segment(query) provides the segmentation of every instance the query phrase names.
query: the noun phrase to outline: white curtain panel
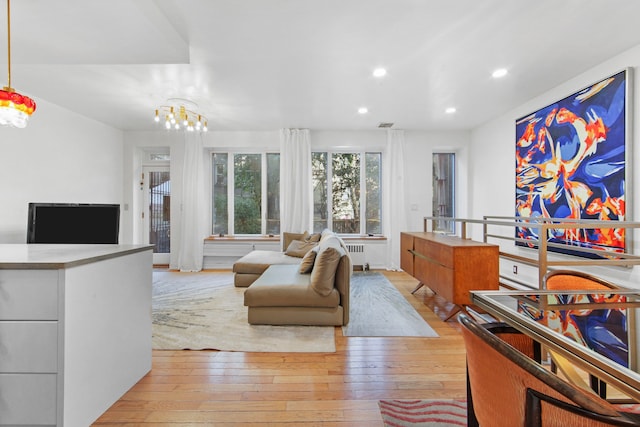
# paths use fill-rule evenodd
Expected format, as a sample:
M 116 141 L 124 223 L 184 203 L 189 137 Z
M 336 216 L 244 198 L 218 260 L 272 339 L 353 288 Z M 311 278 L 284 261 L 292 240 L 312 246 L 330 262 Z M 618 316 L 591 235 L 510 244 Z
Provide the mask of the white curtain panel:
M 308 129 L 281 129 L 280 135 L 280 232 L 302 232 L 307 231 L 312 232 L 313 199 L 310 133 Z
M 202 135 L 198 132 L 184 132 L 184 158 L 182 182 L 182 208 L 180 226 L 180 241 L 178 247 L 178 269 L 183 272 L 196 272 L 202 270 L 203 262 L 203 240 L 206 236 L 206 215 L 201 215 L 207 208 L 205 202 L 206 198 L 204 180 L 203 147 Z
M 407 230 L 408 223 L 406 206 L 405 202 L 404 151 L 405 142 L 404 131 L 388 129 L 387 134 L 387 141 L 383 171 L 384 176 L 383 193 L 383 223 L 384 231 L 387 237 L 387 246 L 386 261 L 387 269 L 394 270 L 400 270 L 400 233 Z

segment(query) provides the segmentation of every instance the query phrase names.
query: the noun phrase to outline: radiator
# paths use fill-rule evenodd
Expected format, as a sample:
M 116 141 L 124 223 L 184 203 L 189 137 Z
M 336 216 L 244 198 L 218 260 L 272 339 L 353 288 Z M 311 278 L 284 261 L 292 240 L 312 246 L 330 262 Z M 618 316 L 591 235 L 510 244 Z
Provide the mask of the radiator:
M 366 266 L 365 249 L 365 244 L 346 244 L 347 249 L 349 253 L 353 266 Z

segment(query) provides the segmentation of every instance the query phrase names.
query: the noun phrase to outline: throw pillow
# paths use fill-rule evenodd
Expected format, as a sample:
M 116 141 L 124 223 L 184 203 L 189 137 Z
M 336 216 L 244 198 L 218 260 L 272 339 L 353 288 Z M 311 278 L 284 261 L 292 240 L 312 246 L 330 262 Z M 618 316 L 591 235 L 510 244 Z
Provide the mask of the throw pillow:
M 308 252 L 316 246 L 317 246 L 317 243 L 309 242 L 298 240 L 293 240 L 286 249 L 285 254 L 289 256 L 297 257 L 301 258 L 305 256 L 307 252 Z
M 319 242 L 321 237 L 321 233 L 313 233 L 315 234 L 311 234 L 306 240 L 310 242 Z
M 311 273 L 312 269 L 313 269 L 315 260 L 318 253 L 318 247 L 316 246 L 305 254 L 301 262 L 299 270 L 300 274 L 307 274 Z
M 340 259 L 345 252 L 337 248 L 329 247 L 318 253 L 311 274 L 310 283 L 312 288 L 321 295 L 328 296 L 334 288 L 335 275 Z

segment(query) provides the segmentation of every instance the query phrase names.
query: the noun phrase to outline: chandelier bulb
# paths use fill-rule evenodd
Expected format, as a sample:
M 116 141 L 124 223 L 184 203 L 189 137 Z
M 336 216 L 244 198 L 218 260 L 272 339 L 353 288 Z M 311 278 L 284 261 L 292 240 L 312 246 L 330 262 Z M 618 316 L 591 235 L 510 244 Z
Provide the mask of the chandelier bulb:
M 162 105 L 155 110 L 155 116 L 154 120 L 159 123 L 161 114 L 164 118 L 166 129 L 172 129 L 190 132 L 196 131 L 203 132 L 207 132 L 207 118 L 193 110 L 198 106 L 190 101 L 177 98 L 172 98 L 168 100 L 167 105 Z

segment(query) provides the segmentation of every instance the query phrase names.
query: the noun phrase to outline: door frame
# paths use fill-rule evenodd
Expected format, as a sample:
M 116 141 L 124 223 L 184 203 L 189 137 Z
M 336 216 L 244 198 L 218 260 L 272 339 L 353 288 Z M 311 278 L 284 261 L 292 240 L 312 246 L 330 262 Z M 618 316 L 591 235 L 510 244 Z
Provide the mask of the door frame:
M 143 244 L 150 244 L 150 197 L 149 185 L 150 181 L 149 176 L 149 172 L 165 172 L 170 173 L 170 166 L 168 165 L 143 165 L 142 169 L 143 179 L 143 212 L 140 216 L 141 224 L 141 236 Z M 170 265 L 170 253 L 159 253 L 153 252 L 153 265 Z

